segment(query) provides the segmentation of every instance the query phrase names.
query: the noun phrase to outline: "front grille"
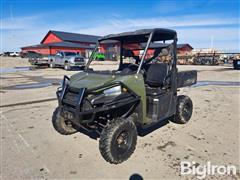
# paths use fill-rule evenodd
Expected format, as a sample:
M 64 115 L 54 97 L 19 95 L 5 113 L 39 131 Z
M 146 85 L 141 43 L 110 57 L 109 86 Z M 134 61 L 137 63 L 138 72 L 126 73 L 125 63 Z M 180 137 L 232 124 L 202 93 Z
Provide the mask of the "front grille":
M 63 100 L 64 103 L 74 106 L 77 106 L 78 98 L 78 94 L 70 92 L 67 92 L 64 97 Z
M 84 58 L 75 58 L 75 62 L 84 62 Z

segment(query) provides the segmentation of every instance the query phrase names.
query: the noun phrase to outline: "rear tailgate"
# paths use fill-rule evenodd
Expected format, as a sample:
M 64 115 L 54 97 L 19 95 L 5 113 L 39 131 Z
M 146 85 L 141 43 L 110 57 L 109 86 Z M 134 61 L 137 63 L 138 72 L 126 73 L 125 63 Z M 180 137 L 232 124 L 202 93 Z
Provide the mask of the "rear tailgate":
M 177 88 L 179 88 L 194 85 L 192 84 L 196 84 L 197 80 L 197 71 L 193 70 L 189 70 L 191 71 L 181 71 L 177 73 Z

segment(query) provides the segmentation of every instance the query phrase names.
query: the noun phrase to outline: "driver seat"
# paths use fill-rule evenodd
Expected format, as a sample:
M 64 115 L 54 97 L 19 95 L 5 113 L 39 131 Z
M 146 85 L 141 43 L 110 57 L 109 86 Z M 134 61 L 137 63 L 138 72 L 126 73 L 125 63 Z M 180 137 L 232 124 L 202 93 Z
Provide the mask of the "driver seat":
M 148 95 L 152 96 L 161 94 L 167 90 L 163 88 L 165 85 L 165 80 L 168 75 L 168 65 L 165 63 L 154 63 L 156 64 L 151 64 L 147 71 L 146 77 L 146 81 L 145 81 L 147 85 L 146 90 Z

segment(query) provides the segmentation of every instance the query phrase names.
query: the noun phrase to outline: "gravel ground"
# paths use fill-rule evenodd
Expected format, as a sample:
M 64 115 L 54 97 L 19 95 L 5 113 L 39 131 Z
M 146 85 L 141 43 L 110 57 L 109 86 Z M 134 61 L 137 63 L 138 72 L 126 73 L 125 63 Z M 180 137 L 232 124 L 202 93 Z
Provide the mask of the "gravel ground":
M 180 162 L 183 161 L 195 162 L 201 165 L 206 165 L 208 161 L 216 165 L 235 165 L 238 171 L 237 175 L 229 176 L 207 176 L 207 179 L 240 179 L 239 166 L 240 162 L 239 155 L 239 113 L 240 85 L 232 85 L 231 82 L 240 82 L 240 76 L 239 71 L 235 71 L 229 66 L 179 66 L 179 70 L 186 70 L 193 69 L 198 70 L 198 82 L 212 82 L 208 85 L 204 85 L 190 88 L 184 88 L 178 93 L 190 96 L 194 104 L 194 111 L 190 122 L 185 125 L 178 125 L 170 123 L 155 131 L 143 137 L 138 137 L 138 141 L 136 149 L 134 153 L 129 160 L 119 165 L 111 165 L 104 161 L 99 152 L 98 147 L 98 140 L 93 139 L 81 133 L 77 133 L 73 135 L 67 136 L 60 135 L 53 129 L 51 121 L 52 113 L 58 102 L 54 100 L 56 88 L 64 75 L 72 75 L 78 71 L 65 71 L 61 69 L 35 68 L 28 70 L 29 65 L 26 59 L 1 57 L 1 70 L 0 83 L 1 107 L 1 121 L 0 125 L 1 131 L 0 138 L 1 136 L 1 163 L 0 174 L 2 179 L 95 179 L 128 179 L 136 174 L 146 179 L 196 179 L 196 176 L 190 175 L 180 175 Z M 214 85 L 214 81 L 230 83 L 230 85 Z M 107 65 L 99 65 L 98 63 L 99 68 L 103 68 Z

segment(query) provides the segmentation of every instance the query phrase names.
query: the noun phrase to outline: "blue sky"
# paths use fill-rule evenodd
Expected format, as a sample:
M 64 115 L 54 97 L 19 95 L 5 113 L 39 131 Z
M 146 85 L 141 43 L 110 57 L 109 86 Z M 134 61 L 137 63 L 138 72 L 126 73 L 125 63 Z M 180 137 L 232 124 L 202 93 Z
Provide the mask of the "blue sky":
M 211 38 L 213 41 L 213 47 L 226 50 L 240 50 L 240 45 L 239 41 L 240 33 L 240 21 L 239 17 L 240 13 L 238 0 L 212 0 L 204 1 L 198 0 L 186 1 L 174 0 L 167 1 L 145 0 L 126 0 L 104 1 L 90 0 L 86 1 L 68 0 L 34 0 L 23 0 L 19 1 L 15 0 L 1 0 L 1 51 L 8 51 L 19 50 L 19 47 L 29 45 L 38 44 L 44 36 L 49 30 L 54 30 L 99 35 L 105 35 L 111 33 L 115 33 L 145 28 L 163 27 L 175 29 L 178 33 L 179 43 L 189 43 L 196 48 L 207 48 L 211 47 Z

